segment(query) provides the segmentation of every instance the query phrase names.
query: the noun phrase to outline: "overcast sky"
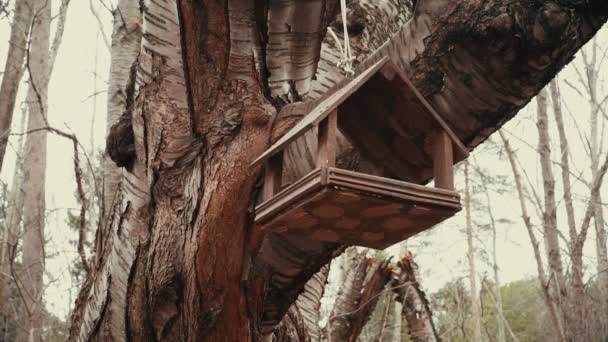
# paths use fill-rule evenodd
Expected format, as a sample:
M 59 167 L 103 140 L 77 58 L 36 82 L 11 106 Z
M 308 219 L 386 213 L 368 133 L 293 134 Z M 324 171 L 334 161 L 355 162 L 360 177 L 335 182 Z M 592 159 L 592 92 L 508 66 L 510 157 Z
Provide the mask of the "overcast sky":
M 91 141 L 97 151 L 104 146 L 106 89 L 109 64 L 109 52 L 99 34 L 99 28 L 86 0 L 73 0 L 70 5 L 65 33 L 50 84 L 49 97 L 49 121 L 53 126 L 74 132 L 86 148 L 91 150 Z M 71 143 L 49 134 L 48 145 L 47 192 L 47 254 L 54 256 L 47 261 L 47 281 L 53 280 L 46 291 L 47 308 L 65 318 L 77 292 L 69 281 L 68 264 L 77 256 L 75 248 L 67 242 L 77 234 L 66 227 L 66 211 L 77 207 L 74 195 L 75 185 L 73 172 Z M 448 280 L 466 275 L 466 237 L 464 233 L 464 211 L 431 232 L 410 240 L 409 244 L 421 267 L 423 284 L 430 292 L 438 289 Z M 506 195 L 493 194 L 492 199 L 496 218 L 509 218 L 513 224 L 500 224 L 498 253 L 502 280 L 506 282 L 536 276 L 536 268 L 528 236 L 520 218 L 519 204 L 511 192 Z M 532 183 L 539 186 L 540 174 L 535 147 L 537 143 L 535 121 L 535 103 L 533 102 L 505 127 Z M 574 164 L 582 169 L 588 168 L 589 163 L 578 135 L 587 133 L 589 108 L 586 100 L 567 87 L 562 86 L 562 93 L 567 106 L 565 115 Z M 495 175 L 503 175 L 512 179 L 508 163 L 499 159 L 494 151 L 483 144 L 474 151 L 472 159 Z M 0 62 L 3 67 L 8 45 L 9 22 L 3 18 L 0 22 Z M 14 150 L 10 145 L 0 179 L 10 184 L 15 158 Z M 595 237 L 592 230 L 587 244 L 586 257 L 589 267 L 588 276 L 593 275 L 595 256 Z M 107 36 L 111 33 L 111 15 L 94 0 L 95 8 L 99 11 Z M 491 247 L 488 233 L 479 233 L 475 242 L 480 249 Z M 576 72 L 570 66 L 559 76 L 577 84 Z M 598 36 L 604 47 L 608 46 L 608 31 L 605 27 Z M 21 112 L 16 109 L 13 130 L 18 132 Z M 483 273 L 491 270 L 478 258 L 478 269 Z M 600 78 L 608 79 L 608 61 Z M 24 97 L 26 86 L 20 87 L 20 100 Z M 475 218 L 480 222 L 487 220 L 478 212 Z M 457 177 L 457 186 L 462 186 L 461 171 Z M 603 186 L 604 198 L 608 198 L 607 187 Z M 578 206 L 578 218 L 582 216 L 582 206 Z M 560 211 L 559 218 L 562 223 L 566 219 Z M 554 161 L 560 157 L 554 149 Z M 56 11 L 59 2 L 55 0 L 53 5 Z M 605 85 L 601 94 L 608 93 Z M 398 248 L 390 248 L 389 253 L 393 252 Z M 478 195 L 480 202 L 485 199 Z

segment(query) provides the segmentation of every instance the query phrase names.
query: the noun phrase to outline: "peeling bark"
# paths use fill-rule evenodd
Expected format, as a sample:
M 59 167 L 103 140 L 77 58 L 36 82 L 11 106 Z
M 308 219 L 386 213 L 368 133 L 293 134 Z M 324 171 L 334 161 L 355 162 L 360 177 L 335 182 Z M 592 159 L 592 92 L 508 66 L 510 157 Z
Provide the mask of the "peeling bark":
M 289 308 L 288 312 L 280 323 L 275 329 L 271 335 L 262 336 L 262 340 L 277 342 L 317 342 L 322 340 L 321 335 L 321 330 L 319 325 L 321 300 L 323 296 L 329 273 L 329 265 L 326 265 L 307 282 L 302 292 L 294 304 Z
M 407 322 L 408 330 L 409 335 L 413 342 L 422 342 L 441 341 L 437 333 L 432 320 L 432 313 L 426 296 L 416 279 L 415 271 L 416 266 L 410 254 L 400 260 L 397 264 L 397 269 L 393 276 L 391 283 L 397 296 L 397 301 L 402 302 L 403 314 Z
M 106 129 L 108 133 L 123 113 L 130 113 L 133 109 L 135 79 L 135 63 L 141 47 L 141 31 L 142 19 L 138 0 L 119 0 L 113 15 L 114 15 L 112 39 L 111 59 L 107 103 Z M 105 155 L 103 161 L 103 199 L 101 220 L 105 222 L 121 179 L 121 170 Z M 104 240 L 101 236 L 98 241 Z
M 248 166 L 279 134 L 300 118 L 274 118 L 283 103 L 307 97 L 312 99 L 332 91 L 330 83 L 341 77 L 338 68 L 324 63 L 324 44 L 319 42 L 335 10 L 336 2 L 281 1 L 268 3 L 243 0 L 206 0 L 152 1 L 143 1 L 143 36 L 136 78 L 136 93 L 131 121 L 135 153 L 132 168 L 123 170 L 123 181 L 109 209 L 96 263 L 79 296 L 72 320 L 70 340 L 122 340 L 247 341 L 269 337 L 280 324 L 299 336 L 306 319 L 293 305 L 309 280 L 346 247 L 285 234 L 266 234 L 252 224 L 251 209 L 259 189 L 259 171 Z M 353 45 L 361 44 L 360 68 L 390 53 L 472 148 L 518 111 L 604 22 L 606 9 L 599 1 L 566 11 L 565 20 L 556 21 L 559 27 L 548 32 L 540 26 L 541 38 L 533 36 L 535 18 L 545 16 L 545 5 L 503 0 L 454 2 L 431 0 L 419 2 L 411 20 L 403 23 L 410 7 L 402 8 L 387 0 L 375 11 L 366 12 L 378 21 L 392 24 L 353 36 Z M 284 65 L 285 76 L 279 80 L 269 67 L 279 65 L 283 56 L 294 56 Z M 280 55 L 268 47 L 277 40 L 273 33 L 284 34 Z M 374 285 L 369 289 L 378 289 L 382 278 L 377 276 Z M 307 8 L 305 13 L 293 15 L 296 8 Z M 384 19 L 379 19 L 390 7 L 395 9 Z M 547 65 L 537 65 L 548 54 Z M 373 2 L 359 2 L 372 8 Z M 505 29 L 497 35 L 496 27 Z M 366 321 L 362 315 L 357 324 Z
M 366 251 L 360 253 L 354 258 L 352 267 L 347 274 L 342 286 L 339 291 L 331 314 L 328 320 L 325 333 L 327 341 L 348 341 L 353 342 L 357 340 L 363 328 L 369 319 L 377 304 L 380 296 L 384 288 L 390 279 L 390 269 L 388 260 L 380 260 L 372 261 L 365 256 Z

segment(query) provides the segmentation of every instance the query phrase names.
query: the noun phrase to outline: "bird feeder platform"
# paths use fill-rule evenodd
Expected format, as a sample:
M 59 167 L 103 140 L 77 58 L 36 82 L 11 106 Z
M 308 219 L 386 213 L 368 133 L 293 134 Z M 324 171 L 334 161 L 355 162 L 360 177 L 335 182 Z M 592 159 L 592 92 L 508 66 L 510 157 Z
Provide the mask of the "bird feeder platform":
M 461 209 L 460 198 L 453 185 L 453 164 L 467 157 L 468 151 L 407 78 L 387 58 L 383 58 L 353 79 L 345 81 L 335 92 L 316 102 L 284 107 L 282 115 L 306 114 L 302 120 L 255 161 L 253 165 L 265 163 L 263 200 L 255 209 L 255 223 L 267 232 L 306 236 L 313 239 L 383 249 L 430 228 L 452 216 Z M 289 186 L 282 188 L 281 184 L 283 160 L 283 151 L 287 145 L 318 125 L 318 147 L 316 168 L 305 176 Z M 336 134 L 338 127 L 360 153 L 391 178 L 382 177 L 336 168 Z M 434 178 L 435 188 L 421 185 Z

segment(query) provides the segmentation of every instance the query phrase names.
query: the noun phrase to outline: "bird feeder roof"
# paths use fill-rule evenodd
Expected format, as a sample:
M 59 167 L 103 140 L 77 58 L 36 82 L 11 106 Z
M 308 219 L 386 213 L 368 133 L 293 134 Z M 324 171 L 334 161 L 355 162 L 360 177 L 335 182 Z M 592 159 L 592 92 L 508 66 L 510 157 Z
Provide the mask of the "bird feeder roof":
M 252 163 L 254 165 L 261 163 L 285 148 L 289 143 L 300 137 L 324 119 L 334 110 L 338 110 L 338 128 L 364 157 L 385 170 L 386 174 L 395 178 L 422 184 L 432 178 L 432 162 L 430 140 L 433 135 L 443 130 L 447 133 L 453 144 L 454 164 L 468 157 L 467 149 L 438 114 L 422 96 L 407 77 L 387 57 L 383 57 L 353 78 L 344 80 L 336 86 L 336 90 L 317 100 L 308 102 L 289 105 L 281 110 L 280 116 L 304 115 L 304 118 Z

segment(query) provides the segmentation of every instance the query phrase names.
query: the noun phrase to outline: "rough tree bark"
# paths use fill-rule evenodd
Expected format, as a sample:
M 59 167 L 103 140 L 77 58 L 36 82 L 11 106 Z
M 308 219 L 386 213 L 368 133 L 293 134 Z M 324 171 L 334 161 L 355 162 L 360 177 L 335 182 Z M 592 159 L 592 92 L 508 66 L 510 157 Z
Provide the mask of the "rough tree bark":
M 33 3 L 34 17 L 31 32 L 30 43 L 26 58 L 26 66 L 29 83 L 27 98 L 29 115 L 28 120 L 28 133 L 25 144 L 24 173 L 24 181 L 23 216 L 23 254 L 22 258 L 23 268 L 18 280 L 24 303 L 22 321 L 26 322 L 25 329 L 18 333 L 18 341 L 42 341 L 42 330 L 44 306 L 43 297 L 43 278 L 45 259 L 44 247 L 45 203 L 46 144 L 47 138 L 47 131 L 41 128 L 47 127 L 48 89 L 48 83 L 50 74 L 49 61 L 51 6 L 51 1 L 44 0 Z
M 345 246 L 309 240 L 290 235 L 264 234 L 252 225 L 251 207 L 256 196 L 259 171 L 248 168 L 250 163 L 270 142 L 301 117 L 275 118 L 277 111 L 286 102 L 299 100 L 308 88 L 308 99 L 327 93 L 342 75 L 329 58 L 323 63 L 323 39 L 327 25 L 333 21 L 338 1 L 279 1 L 266 3 L 243 0 L 211 1 L 202 0 L 158 1 L 145 0 L 143 4 L 143 37 L 139 60 L 133 112 L 112 128 L 109 140 L 126 142 L 111 152 L 125 166 L 122 183 L 113 202 L 97 249 L 98 259 L 83 286 L 72 317 L 70 340 L 122 340 L 247 341 L 269 338 L 280 325 L 289 324 L 284 318 L 307 282 L 324 265 L 344 250 Z M 608 9 L 603 1 L 563 4 L 500 0 L 488 1 L 419 0 L 411 20 L 399 25 L 400 11 L 382 17 L 395 2 L 387 0 L 365 12 L 370 18 L 362 35 L 352 37 L 353 46 L 364 35 L 396 27 L 397 33 L 378 40 L 378 46 L 359 60 L 359 70 L 387 53 L 410 75 L 418 87 L 472 149 L 514 115 L 604 23 Z M 377 26 L 387 20 L 391 25 Z
M 10 36 L 8 53 L 0 86 L 0 172 L 2 169 L 3 161 L 9 137 L 13 114 L 15 103 L 20 81 L 23 73 L 23 65 L 26 52 L 26 43 L 32 22 L 34 0 L 15 0 L 14 17 Z
M 465 167 L 464 171 L 465 175 L 465 195 L 464 202 L 466 222 L 467 247 L 468 249 L 467 256 L 469 267 L 469 280 L 470 290 L 471 308 L 470 308 L 473 327 L 473 342 L 481 342 L 482 338 L 481 331 L 481 309 L 478 295 L 477 284 L 477 276 L 475 264 L 475 249 L 473 243 L 473 225 L 471 215 L 471 207 L 472 203 L 469 172 L 469 162 L 465 160 Z
M 348 341 L 353 342 L 357 340 L 363 328 L 368 321 L 377 304 L 382 291 L 389 280 L 390 273 L 389 260 L 373 260 L 366 257 L 366 251 L 358 253 L 353 259 L 351 266 L 346 275 L 337 295 L 333 308 L 324 331 L 324 340 L 329 342 Z
M 431 342 L 442 341 L 438 335 L 433 322 L 429 303 L 425 295 L 416 279 L 416 266 L 411 255 L 407 255 L 400 260 L 397 264 L 397 268 L 394 273 L 391 285 L 397 295 L 396 300 L 401 302 L 403 310 L 402 314 L 405 318 L 407 322 L 409 336 L 413 342 Z

